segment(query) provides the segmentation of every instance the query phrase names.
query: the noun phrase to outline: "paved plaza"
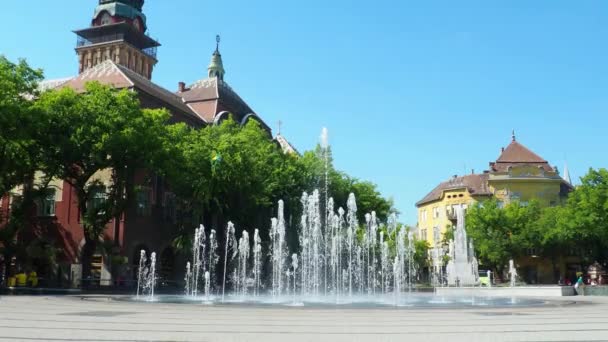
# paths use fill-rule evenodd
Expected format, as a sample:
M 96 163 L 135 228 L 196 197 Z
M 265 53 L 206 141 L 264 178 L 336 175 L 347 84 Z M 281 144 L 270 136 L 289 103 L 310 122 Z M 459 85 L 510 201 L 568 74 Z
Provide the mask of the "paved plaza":
M 126 303 L 103 297 L 57 296 L 0 296 L 0 341 L 194 341 L 217 342 L 244 341 L 250 342 L 351 341 L 579 341 L 608 341 L 608 297 L 567 297 L 550 299 L 556 304 L 540 307 L 501 309 L 497 308 L 465 309 L 331 309 L 216 306 L 144 303 Z

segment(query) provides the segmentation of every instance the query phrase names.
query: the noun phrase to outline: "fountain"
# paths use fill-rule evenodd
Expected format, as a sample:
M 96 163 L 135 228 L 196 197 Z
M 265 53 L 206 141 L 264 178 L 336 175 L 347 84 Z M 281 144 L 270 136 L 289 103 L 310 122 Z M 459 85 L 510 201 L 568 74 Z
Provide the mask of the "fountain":
M 145 251 L 141 251 L 137 296 L 140 300 L 169 302 L 194 301 L 211 305 L 216 302 L 231 303 L 253 303 L 277 305 L 325 305 L 380 306 L 391 305 L 401 307 L 417 306 L 484 305 L 523 305 L 529 302 L 518 300 L 488 299 L 471 293 L 465 298 L 447 294 L 416 293 L 414 288 L 417 278 L 416 252 L 414 234 L 408 228 L 396 226 L 396 217 L 389 217 L 384 226 L 373 211 L 365 216 L 365 223 L 360 226 L 357 217 L 357 204 L 354 194 L 349 195 L 345 210 L 341 208 L 335 210 L 333 198 L 328 200 L 328 224 L 322 225 L 318 190 L 310 194 L 304 193 L 301 199 L 303 210 L 298 231 L 298 249 L 289 251 L 286 242 L 287 230 L 285 225 L 282 202 L 277 203 L 277 217 L 271 220 L 268 244 L 264 243 L 259 229 L 252 230 L 252 241 L 247 230 L 243 230 L 237 241 L 235 225 L 228 222 L 225 242 L 223 280 L 214 278 L 220 259 L 217 255 L 217 240 L 215 230 L 209 230 L 208 236 L 203 225 L 195 229 L 191 259 L 186 262 L 184 296 L 155 296 L 156 272 L 155 268 L 156 256 L 153 252 L 148 261 Z M 457 212 L 458 222 L 454 239 L 449 245 L 450 260 L 447 266 L 447 285 L 470 286 L 478 284 L 477 264 L 473 248 L 464 231 L 464 212 L 461 208 Z M 430 251 L 435 286 L 443 285 L 443 248 L 437 246 Z M 213 295 L 217 285 L 222 286 L 222 297 Z M 514 265 L 510 263 L 512 282 L 516 274 Z M 269 249 L 266 260 L 263 247 L 267 245 Z M 268 279 L 264 274 L 264 269 L 268 269 Z M 199 296 L 199 286 L 203 289 Z
M 432 285 L 436 287 L 443 286 L 444 284 L 444 274 L 443 269 L 444 259 L 443 261 L 444 255 L 444 249 L 438 242 L 435 247 L 430 250 L 430 255 L 432 262 Z
M 141 287 L 144 283 L 145 277 L 144 279 L 146 272 L 147 274 L 146 267 L 146 254 L 145 250 L 141 250 L 140 252 L 140 256 L 138 268 L 137 287 L 137 291 L 136 295 L 139 299 L 140 293 L 140 289 Z
M 156 253 L 151 253 L 150 262 L 149 266 L 147 263 L 147 258 L 145 250 L 141 250 L 139 264 L 137 286 L 137 291 L 136 298 L 140 298 L 141 295 L 148 301 L 154 301 L 154 293 L 156 285 Z
M 473 286 L 477 285 L 479 281 L 478 270 L 478 264 L 473 252 L 472 243 L 467 238 L 465 227 L 465 217 L 464 208 L 456 206 L 455 211 L 457 219 L 457 226 L 454 233 L 454 239 L 449 244 L 449 255 L 450 259 L 446 267 L 447 278 L 449 286 Z
M 276 296 L 281 296 L 283 289 L 283 279 L 285 271 L 285 261 L 287 258 L 286 233 L 284 215 L 284 204 L 281 199 L 278 204 L 277 218 L 273 218 L 271 221 L 270 237 L 271 241 L 272 271 L 272 293 Z
M 255 229 L 254 234 L 253 257 L 253 265 L 254 287 L 254 296 L 258 296 L 260 290 L 262 273 L 261 275 L 262 267 L 262 251 L 261 240 L 258 229 Z
M 222 288 L 222 302 L 225 298 L 225 293 L 227 272 L 229 252 L 230 252 L 230 260 L 232 261 L 236 256 L 237 250 L 235 249 L 237 242 L 236 243 L 235 228 L 233 222 L 228 222 L 226 230 L 226 236 L 224 262 L 224 266 Z
M 517 275 L 518 277 L 517 271 L 514 265 L 514 260 L 512 259 L 510 260 L 509 261 L 509 269 L 508 273 L 510 277 L 510 287 L 515 287 L 516 283 Z
M 293 303 L 296 304 L 296 298 L 297 290 L 296 286 L 297 282 L 297 278 L 298 260 L 298 255 L 294 253 L 292 256 L 293 280 Z
M 247 287 L 248 289 L 247 278 L 248 275 L 247 268 L 250 251 L 249 236 L 247 231 L 243 231 L 242 236 L 238 244 L 238 269 L 237 273 L 238 277 L 236 281 L 237 283 L 237 291 L 244 298 L 247 294 Z
M 395 294 L 396 298 L 401 298 L 401 291 L 413 292 L 416 270 L 414 262 L 415 247 L 413 233 L 405 228 L 398 229 L 395 216 L 391 217 L 386 227 L 382 226 L 375 212 L 367 213 L 364 228 L 358 225 L 356 198 L 350 193 L 347 203 L 347 211 L 341 208 L 334 210 L 334 202 L 331 197 L 328 201 L 327 225 L 323 225 L 321 220 L 320 193 L 314 190 L 311 194 L 303 193 L 301 200 L 303 210 L 298 233 L 299 253 L 292 253 L 289 264 L 284 215 L 284 205 L 282 201 L 278 202 L 277 217 L 270 220 L 269 269 L 273 273 L 269 293 L 275 302 L 282 302 L 285 295 L 299 296 L 303 299 L 325 300 L 332 297 L 335 302 L 352 302 L 358 295 L 372 298 Z M 229 294 L 233 300 L 249 299 L 248 294 L 251 287 L 253 298 L 261 297 L 265 279 L 263 272 L 264 259 L 262 238 L 258 229 L 253 231 L 253 245 L 251 245 L 248 230 L 243 230 L 240 240 L 236 241 L 235 226 L 228 222 L 224 255 L 224 276 L 222 280 L 222 301 L 226 300 L 226 289 L 233 288 Z M 191 260 L 186 263 L 185 293 L 194 299 L 210 301 L 216 284 L 214 276 L 218 263 L 216 233 L 214 229 L 207 234 L 203 225 L 195 229 Z M 199 283 L 203 284 L 204 296 L 199 298 Z
M 152 253 L 148 261 L 145 251 L 141 251 L 138 273 L 137 298 L 141 300 L 169 302 L 231 303 L 249 303 L 277 305 L 347 305 L 368 307 L 392 305 L 401 307 L 422 306 L 476 305 L 519 305 L 526 302 L 468 296 L 466 302 L 463 298 L 427 293 L 415 293 L 418 274 L 414 233 L 407 228 L 399 225 L 395 214 L 390 214 L 383 223 L 374 211 L 365 214 L 361 225 L 355 195 L 350 193 L 344 209 L 329 196 L 329 165 L 330 151 L 327 130 L 323 129 L 320 141 L 321 156 L 325 163 L 323 181 L 318 181 L 321 189 L 303 193 L 300 199 L 302 211 L 298 227 L 286 222 L 283 201 L 277 201 L 277 216 L 271 219 L 267 237 L 263 235 L 264 230 L 241 230 L 238 240 L 235 225 L 228 221 L 220 247 L 216 230 L 207 230 L 202 224 L 194 230 L 191 259 L 186 262 L 184 281 L 184 296 L 155 296 L 156 270 L 156 254 Z M 454 239 L 450 241 L 448 251 L 449 261 L 444 269 L 444 247 L 438 244 L 430 250 L 432 282 L 436 289 L 440 286 L 473 286 L 479 284 L 478 265 L 472 242 L 466 238 L 464 208 L 456 208 L 457 223 Z M 517 273 L 511 260 L 510 266 L 511 282 L 513 287 Z M 288 237 L 298 245 L 290 249 L 287 243 Z M 218 248 L 223 248 L 222 255 L 218 255 Z M 216 268 L 223 262 L 223 271 Z M 198 295 L 201 287 L 203 295 Z

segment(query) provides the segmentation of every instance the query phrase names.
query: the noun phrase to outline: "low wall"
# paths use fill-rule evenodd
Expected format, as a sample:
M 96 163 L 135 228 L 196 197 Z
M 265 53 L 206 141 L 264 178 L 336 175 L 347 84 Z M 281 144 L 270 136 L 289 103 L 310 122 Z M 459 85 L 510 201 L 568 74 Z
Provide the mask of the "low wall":
M 608 286 L 586 286 L 583 290 L 583 294 L 586 296 L 608 296 Z
M 577 294 L 572 286 L 541 286 L 535 287 L 523 286 L 521 287 L 513 287 L 473 288 L 452 288 L 448 287 L 442 288 L 436 288 L 436 294 L 443 296 L 477 296 L 500 297 L 552 297 L 573 296 Z

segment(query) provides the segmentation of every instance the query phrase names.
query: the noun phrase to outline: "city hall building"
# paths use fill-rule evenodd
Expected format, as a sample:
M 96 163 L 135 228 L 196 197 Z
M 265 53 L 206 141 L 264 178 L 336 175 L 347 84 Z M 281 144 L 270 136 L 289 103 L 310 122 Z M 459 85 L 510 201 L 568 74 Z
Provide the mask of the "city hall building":
M 271 129 L 245 101 L 225 81 L 225 71 L 219 47 L 219 35 L 215 49 L 212 53 L 207 75 L 185 75 L 190 79 L 200 79 L 189 85 L 179 81 L 174 92 L 152 82 L 153 71 L 158 62 L 157 53 L 160 43 L 149 36 L 146 17 L 143 10 L 144 0 L 99 0 L 89 27 L 74 31 L 77 36 L 78 76 L 56 80 L 46 80 L 39 85 L 42 90 L 69 87 L 79 92 L 84 91 L 86 82 L 96 81 L 120 89 L 127 89 L 135 91 L 143 108 L 166 108 L 171 114 L 170 123 L 181 122 L 195 128 L 216 125 L 231 116 L 243 125 L 250 120 L 257 120 L 272 138 Z M 139 189 L 135 206 L 125 212 L 120 220 L 114 220 L 106 227 L 104 239 L 120 249 L 119 254 L 128 260 L 122 271 L 125 277 L 133 279 L 141 249 L 159 254 L 159 273 L 163 279 L 180 281 L 184 263 L 173 249 L 175 213 L 175 198 L 161 178 L 148 175 L 135 180 Z M 59 268 L 41 276 L 49 278 L 52 284 L 79 286 L 81 279 L 80 253 L 84 242 L 83 229 L 80 222 L 77 198 L 74 189 L 67 183 L 61 180 L 54 180 L 51 185 L 52 193 L 38 204 L 34 221 L 36 234 L 54 242 L 60 249 L 58 260 Z M 112 255 L 101 249 L 94 257 L 93 266 L 95 277 L 103 285 L 115 284 L 112 275 Z M 22 191 L 18 188 L 3 196 L 0 202 L 0 217 L 9 218 L 11 202 Z M 110 186 L 111 170 L 97 172 L 92 179 Z M 294 149 L 284 137 L 278 135 L 273 138 L 286 153 L 295 153 Z

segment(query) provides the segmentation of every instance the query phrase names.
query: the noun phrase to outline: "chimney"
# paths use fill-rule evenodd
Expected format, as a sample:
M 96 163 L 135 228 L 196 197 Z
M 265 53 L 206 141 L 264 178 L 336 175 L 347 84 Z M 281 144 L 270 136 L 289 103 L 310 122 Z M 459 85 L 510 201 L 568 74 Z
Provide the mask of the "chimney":
M 179 82 L 178 85 L 178 91 L 180 92 L 184 92 L 186 89 L 186 84 L 183 82 Z
M 475 174 L 475 170 L 473 169 L 471 169 L 471 174 Z
M 503 146 L 501 149 L 501 153 L 503 153 L 505 149 Z

